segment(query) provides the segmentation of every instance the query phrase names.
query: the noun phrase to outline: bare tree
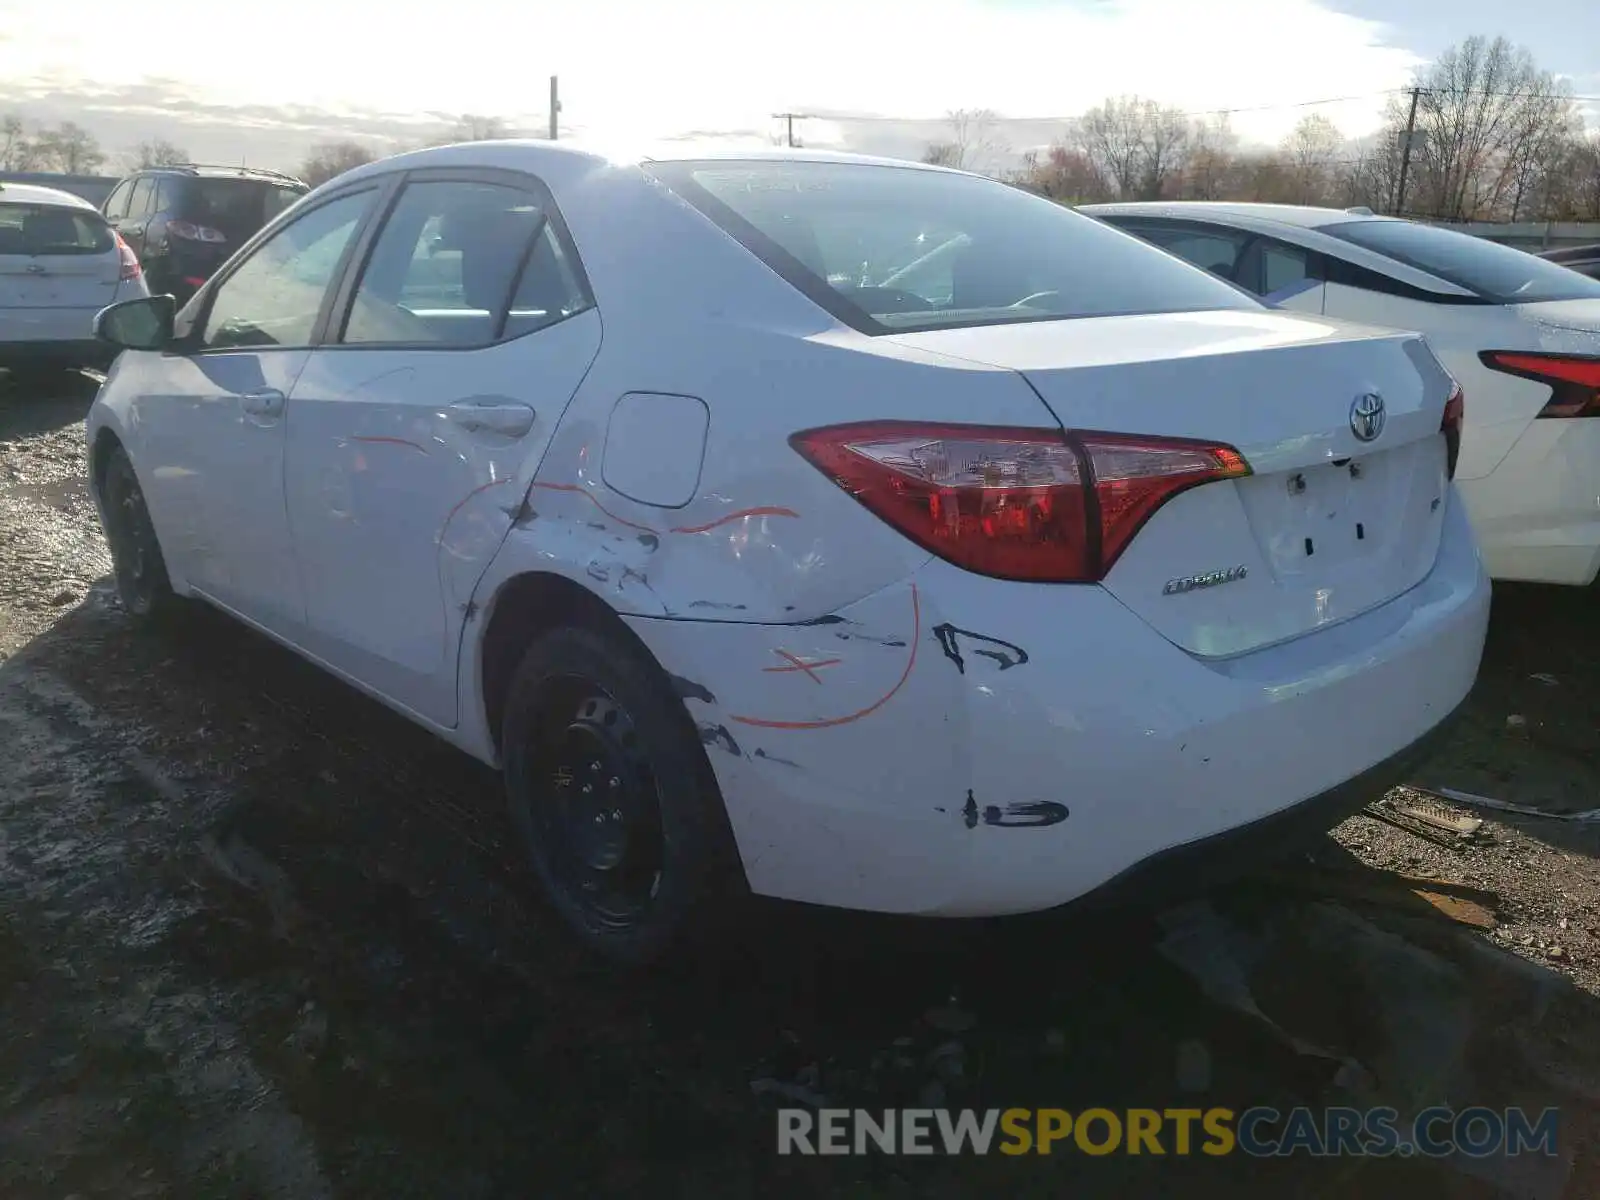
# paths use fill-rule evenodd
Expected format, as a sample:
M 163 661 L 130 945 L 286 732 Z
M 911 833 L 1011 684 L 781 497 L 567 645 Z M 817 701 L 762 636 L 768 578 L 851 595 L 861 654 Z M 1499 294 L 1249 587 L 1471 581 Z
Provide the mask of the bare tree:
M 1111 99 L 1085 113 L 1077 123 L 1077 141 L 1118 199 L 1129 199 L 1135 195 L 1141 173 L 1142 159 L 1142 124 L 1145 102 L 1131 96 Z
M 1057 144 L 1050 147 L 1042 157 L 1037 151 L 1025 155 L 1022 169 L 1013 175 L 1010 182 L 1043 196 L 1068 204 L 1093 203 L 1110 199 L 1105 182 L 1086 153 L 1079 149 Z
M 1214 122 L 1200 121 L 1195 124 L 1191 136 L 1187 170 L 1184 174 L 1182 195 L 1186 200 L 1224 200 L 1239 184 L 1238 141 L 1227 116 L 1223 115 Z
M 35 166 L 45 168 L 52 168 L 66 174 L 85 174 L 96 170 L 105 162 L 106 156 L 93 135 L 75 123 L 68 120 L 53 128 L 41 130 L 34 141 Z
M 1334 166 L 1345 139 L 1333 122 L 1321 114 L 1309 114 L 1302 119 L 1284 140 L 1282 150 L 1293 175 L 1294 202 L 1301 204 L 1321 204 L 1329 202 L 1333 187 Z
M 1527 194 L 1532 182 L 1529 173 L 1547 145 L 1551 125 L 1564 126 L 1572 119 L 1571 101 L 1549 73 L 1539 69 L 1529 53 L 1504 39 L 1474 36 L 1445 51 L 1418 79 L 1417 129 L 1425 135 L 1425 152 L 1414 156 L 1408 207 L 1427 215 L 1458 220 L 1493 215 L 1509 194 Z M 1408 101 L 1397 98 L 1391 102 L 1390 123 L 1398 128 L 1403 122 L 1401 106 Z M 1525 166 L 1508 168 L 1508 162 L 1521 154 Z
M 1011 147 L 997 129 L 998 117 L 991 109 L 962 109 L 949 112 L 947 119 L 952 131 L 951 144 L 958 148 L 960 166 L 970 170 L 989 172 L 998 171 L 1001 160 Z
M 125 156 L 130 169 L 138 170 L 156 167 L 176 165 L 193 161 L 185 150 L 162 138 L 139 143 L 130 155 Z
M 24 122 L 15 114 L 9 114 L 0 119 L 0 170 L 17 171 L 29 171 L 37 165 L 38 148 L 28 134 Z
M 452 128 L 447 140 L 451 142 L 461 142 L 505 139 L 515 136 L 506 121 L 499 117 L 474 114 L 462 114 Z
M 957 168 L 962 166 L 963 154 L 961 148 L 953 142 L 945 141 L 938 141 L 927 144 L 921 157 L 921 162 L 933 165 Z
M 347 140 L 321 143 L 314 147 L 300 167 L 299 176 L 312 187 L 316 187 L 350 170 L 375 160 L 376 156 L 370 149 L 359 143 Z
M 1172 187 L 1187 165 L 1192 130 L 1190 121 L 1183 112 L 1134 96 L 1111 98 L 1084 114 L 1077 126 L 1077 142 L 1120 198 L 1158 199 Z

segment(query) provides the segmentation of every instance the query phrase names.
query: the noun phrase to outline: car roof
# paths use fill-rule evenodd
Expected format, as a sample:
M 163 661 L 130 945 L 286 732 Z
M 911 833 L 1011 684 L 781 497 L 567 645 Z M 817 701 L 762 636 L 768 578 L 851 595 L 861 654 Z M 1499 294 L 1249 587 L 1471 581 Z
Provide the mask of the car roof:
M 654 162 L 721 161 L 767 161 L 805 163 L 851 163 L 960 174 L 946 168 L 897 159 L 806 148 L 770 147 L 737 148 L 704 146 L 681 142 L 606 142 L 584 139 L 553 142 L 545 139 L 499 139 L 424 148 L 377 160 L 335 177 L 342 184 L 364 177 L 406 169 L 418 169 L 434 166 L 487 166 L 564 176 L 582 174 L 598 168 L 643 165 Z
M 1242 219 L 1248 221 L 1263 221 L 1309 229 L 1354 221 L 1393 221 L 1399 218 L 1384 217 L 1368 212 L 1323 207 L 1265 203 L 1192 201 L 1167 202 L 1124 202 L 1082 205 L 1078 210 L 1092 214 L 1116 214 L 1205 218 L 1216 220 Z
M 61 190 L 33 184 L 9 183 L 0 183 L 0 203 L 12 203 L 56 206 L 98 213 L 96 207 L 77 195 Z

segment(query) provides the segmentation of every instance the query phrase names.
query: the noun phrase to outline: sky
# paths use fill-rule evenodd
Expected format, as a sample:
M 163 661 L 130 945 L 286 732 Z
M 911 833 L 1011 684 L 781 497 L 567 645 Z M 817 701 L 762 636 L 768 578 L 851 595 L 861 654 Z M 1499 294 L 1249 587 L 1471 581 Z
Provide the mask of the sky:
M 1247 141 L 1277 141 L 1307 112 L 1322 112 L 1353 137 L 1376 129 L 1388 94 L 1406 84 L 1416 66 L 1470 33 L 1504 34 L 1528 46 L 1545 67 L 1573 77 L 1576 91 L 1600 93 L 1600 4 L 1585 0 L 1273 0 L 579 0 L 453 0 L 438 6 L 403 0 L 384 5 L 337 0 L 277 0 L 230 24 L 214 0 L 165 0 L 150 14 L 160 32 L 110 0 L 0 0 L 0 108 L 37 121 L 79 120 L 115 152 L 160 136 L 213 160 L 292 168 L 313 140 L 352 135 L 382 149 L 428 136 L 463 111 L 498 115 L 531 132 L 545 127 L 549 75 L 561 76 L 563 135 L 606 141 L 683 137 L 766 143 L 782 130 L 776 111 L 833 115 L 797 121 L 796 133 L 809 144 L 906 155 L 947 134 L 943 114 L 962 108 L 990 108 L 1008 119 L 1001 132 L 1013 151 L 1050 143 L 1071 116 L 1111 95 L 1137 93 L 1197 113 L 1233 108 L 1232 127 Z

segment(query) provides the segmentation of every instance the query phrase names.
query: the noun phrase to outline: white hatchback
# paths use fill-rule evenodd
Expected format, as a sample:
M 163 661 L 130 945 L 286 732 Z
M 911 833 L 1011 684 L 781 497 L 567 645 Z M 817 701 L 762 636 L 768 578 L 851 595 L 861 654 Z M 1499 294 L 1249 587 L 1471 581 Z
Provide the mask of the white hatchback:
M 621 161 L 550 143 L 509 141 L 425 150 L 356 169 L 313 193 L 242 248 L 175 318 L 170 297 L 120 304 L 101 315 L 102 336 L 124 347 L 87 418 L 93 484 L 127 608 L 151 616 L 196 596 L 268 634 L 505 774 L 511 810 L 533 868 L 569 924 L 600 951 L 635 962 L 658 954 L 740 891 L 858 909 L 951 916 L 1048 909 L 1110 883 L 1171 876 L 1179 849 L 1211 862 L 1220 842 L 1280 841 L 1291 824 L 1325 828 L 1393 782 L 1469 692 L 1485 638 L 1489 586 L 1451 478 L 1462 409 L 1453 381 L 1418 337 L 1276 312 L 1138 240 L 1001 183 L 943 169 L 808 152 Z
M 21 377 L 79 367 L 104 366 L 114 351 L 93 336 L 94 315 L 111 303 L 148 295 L 136 257 L 93 206 L 81 198 L 59 190 L 34 185 L 0 184 L 0 366 Z
M 1280 205 L 1187 202 L 1090 205 L 1081 210 L 1143 237 L 1287 309 L 1419 331 L 1463 387 L 1469 404 L 1457 480 L 1493 578 L 1584 586 L 1596 581 L 1600 560 L 1600 281 L 1538 256 L 1448 229 L 1360 212 Z

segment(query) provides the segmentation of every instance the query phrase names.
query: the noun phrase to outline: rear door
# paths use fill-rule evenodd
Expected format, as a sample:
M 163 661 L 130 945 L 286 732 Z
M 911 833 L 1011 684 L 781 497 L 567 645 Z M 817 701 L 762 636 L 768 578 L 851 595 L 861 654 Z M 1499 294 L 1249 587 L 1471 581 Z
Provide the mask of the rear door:
M 361 273 L 347 282 L 326 342 L 314 352 L 290 399 L 288 426 L 287 499 L 296 555 L 306 588 L 308 650 L 440 726 L 457 721 L 456 665 L 462 624 L 477 581 L 508 531 L 556 424 L 598 351 L 601 327 L 573 248 L 545 188 L 529 176 L 506 172 L 429 170 L 411 173 L 363 255 Z
M 0 199 L 0 318 L 0 338 L 11 341 L 92 339 L 91 315 L 115 299 L 120 273 L 120 260 L 112 232 L 101 215 L 90 209 L 47 204 L 7 203 Z

